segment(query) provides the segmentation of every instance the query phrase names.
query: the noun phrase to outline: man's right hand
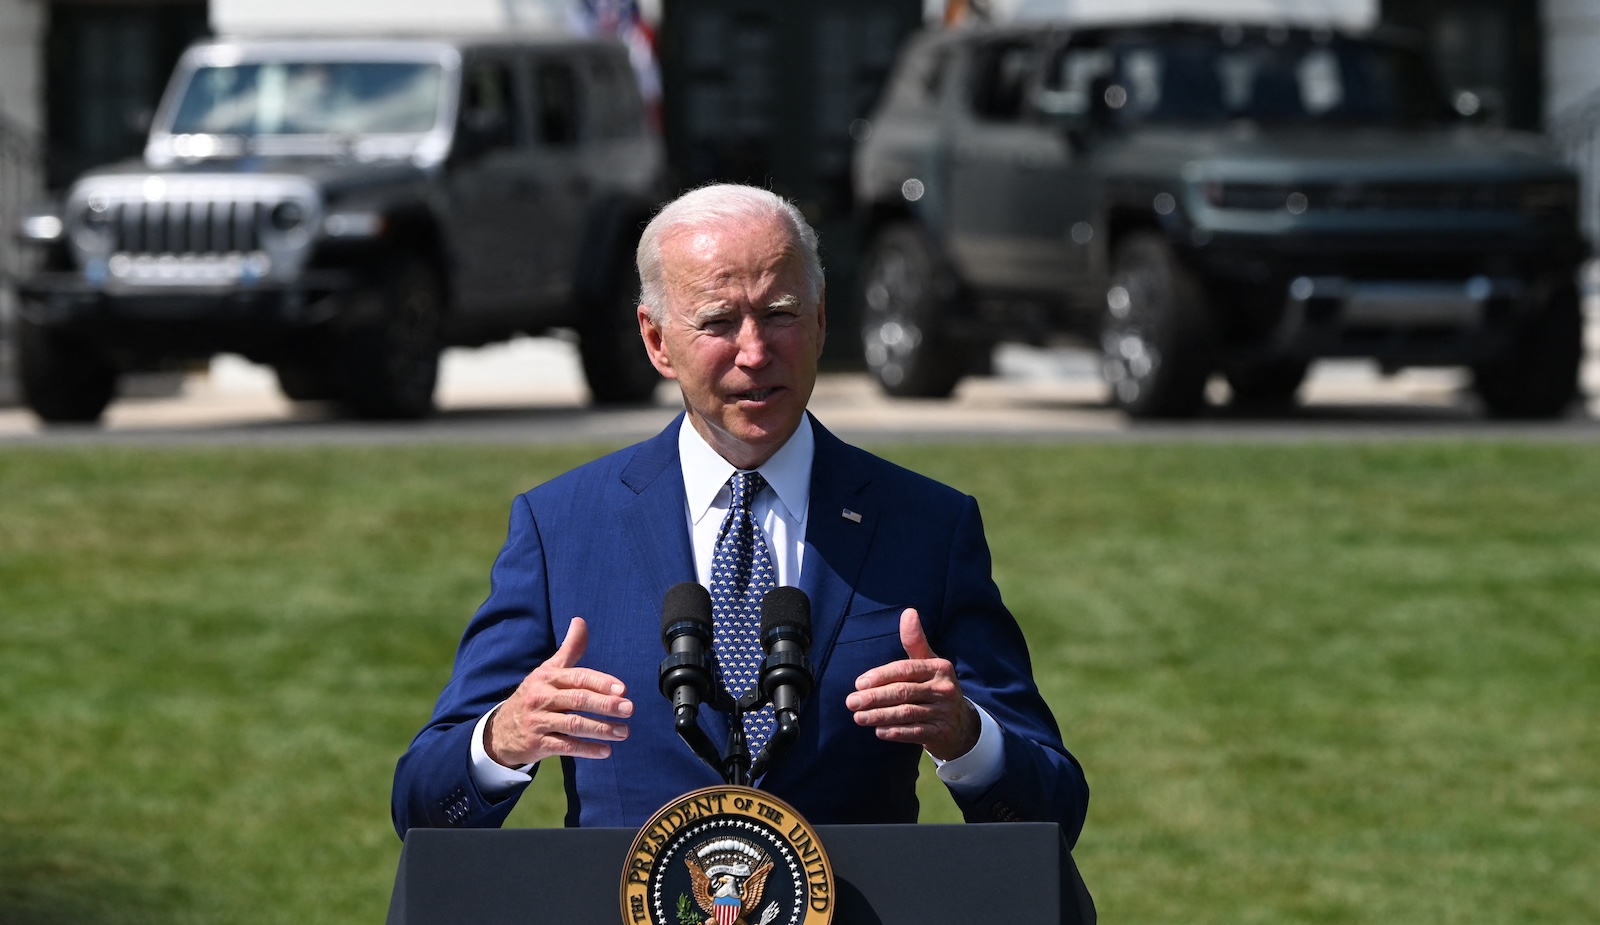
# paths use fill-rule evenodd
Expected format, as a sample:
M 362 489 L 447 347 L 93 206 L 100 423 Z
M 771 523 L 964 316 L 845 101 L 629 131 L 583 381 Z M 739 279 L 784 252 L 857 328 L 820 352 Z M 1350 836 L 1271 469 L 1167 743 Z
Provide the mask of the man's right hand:
M 603 759 L 611 754 L 610 742 L 624 740 L 629 732 L 626 722 L 609 722 L 603 718 L 625 719 L 633 713 L 633 703 L 625 697 L 625 685 L 617 678 L 595 670 L 576 667 L 587 646 L 587 625 L 581 617 L 574 617 L 559 649 L 523 680 L 515 692 L 498 708 L 484 733 L 484 748 L 490 758 L 508 769 L 533 764 L 551 755 Z

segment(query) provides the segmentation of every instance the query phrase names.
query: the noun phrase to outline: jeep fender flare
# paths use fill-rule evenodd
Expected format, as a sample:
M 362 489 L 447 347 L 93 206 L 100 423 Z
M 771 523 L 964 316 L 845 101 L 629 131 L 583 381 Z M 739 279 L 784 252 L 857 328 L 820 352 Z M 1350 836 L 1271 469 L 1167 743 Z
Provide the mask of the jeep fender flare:
M 611 195 L 597 203 L 592 210 L 585 227 L 583 243 L 573 288 L 577 313 L 581 315 L 585 307 L 603 299 L 615 282 L 614 273 L 631 270 L 633 254 L 644 227 L 654 213 L 654 205 L 641 197 Z M 619 269 L 619 260 L 628 265 Z
M 378 271 L 392 255 L 404 253 L 417 254 L 432 261 L 444 284 L 445 297 L 440 309 L 447 314 L 453 310 L 455 302 L 454 293 L 457 271 L 455 254 L 445 246 L 445 236 L 439 219 L 431 205 L 418 199 L 384 204 L 377 209 L 385 219 L 383 233 L 374 243 L 374 252 L 368 266 L 369 271 Z

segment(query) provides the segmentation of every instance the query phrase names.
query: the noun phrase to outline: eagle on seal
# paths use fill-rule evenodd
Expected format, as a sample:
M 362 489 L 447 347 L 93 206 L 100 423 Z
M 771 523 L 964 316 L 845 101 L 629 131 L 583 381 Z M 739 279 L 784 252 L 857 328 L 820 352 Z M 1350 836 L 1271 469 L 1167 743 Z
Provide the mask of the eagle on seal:
M 756 846 L 742 839 L 725 838 L 712 841 L 685 857 L 685 863 L 689 870 L 695 901 L 707 916 L 702 925 L 749 925 L 743 914 L 745 910 L 754 910 L 760 902 L 767 878 L 773 868 L 773 861 Z M 778 910 L 774 904 L 762 918 L 762 925 L 767 925 Z

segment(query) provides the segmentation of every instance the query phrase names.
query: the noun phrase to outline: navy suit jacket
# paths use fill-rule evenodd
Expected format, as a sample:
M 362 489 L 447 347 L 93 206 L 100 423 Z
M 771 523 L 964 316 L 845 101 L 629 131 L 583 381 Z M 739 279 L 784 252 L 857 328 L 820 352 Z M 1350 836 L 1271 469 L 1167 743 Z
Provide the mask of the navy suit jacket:
M 1004 732 L 1004 773 L 977 798 L 956 797 L 967 821 L 1058 821 L 1071 845 L 1082 826 L 1089 794 L 1081 769 L 1064 747 L 1055 721 L 1033 682 L 1025 641 L 991 578 L 991 561 L 975 499 L 839 441 L 813 420 L 816 442 L 800 586 L 812 601 L 815 686 L 800 715 L 800 736 L 757 785 L 791 804 L 812 824 L 916 822 L 919 747 L 884 742 L 855 722 L 843 703 L 861 672 L 906 657 L 897 632 L 902 608 L 917 607 L 932 649 L 955 664 L 965 695 L 990 713 Z M 453 672 L 430 720 L 398 763 L 392 798 L 393 821 L 402 836 L 411 826 L 496 826 L 509 814 L 517 794 L 492 802 L 479 791 L 470 775 L 470 742 L 475 723 L 556 649 L 571 617 L 583 616 L 591 633 L 581 664 L 619 677 L 635 705 L 628 735 L 606 760 L 563 759 L 569 825 L 638 827 L 674 796 L 723 781 L 675 735 L 671 705 L 658 691 L 661 603 L 668 587 L 696 579 L 677 443 L 680 418 L 660 435 L 565 473 L 515 499 L 507 539 L 493 567 L 490 594 L 464 631 Z M 702 723 L 716 744 L 726 741 L 727 716 L 702 706 Z

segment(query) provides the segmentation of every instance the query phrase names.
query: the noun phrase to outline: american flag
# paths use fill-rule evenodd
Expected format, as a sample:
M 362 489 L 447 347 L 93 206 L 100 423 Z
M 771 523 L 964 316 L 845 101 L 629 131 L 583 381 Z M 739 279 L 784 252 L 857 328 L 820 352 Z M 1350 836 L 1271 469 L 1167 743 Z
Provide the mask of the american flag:
M 569 10 L 572 29 L 581 34 L 614 36 L 626 46 L 647 111 L 658 119 L 661 96 L 661 78 L 657 57 L 654 31 L 643 17 L 636 0 L 571 0 Z

